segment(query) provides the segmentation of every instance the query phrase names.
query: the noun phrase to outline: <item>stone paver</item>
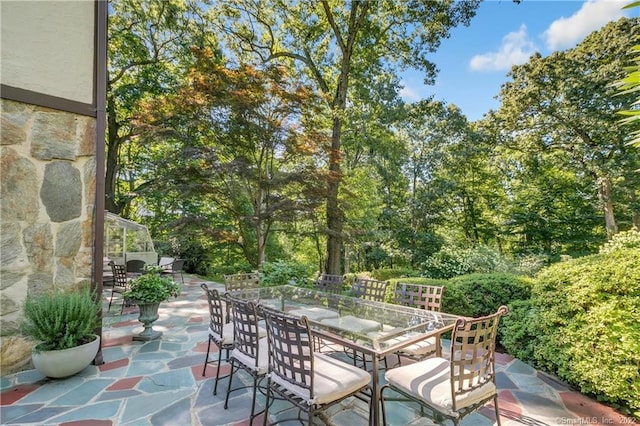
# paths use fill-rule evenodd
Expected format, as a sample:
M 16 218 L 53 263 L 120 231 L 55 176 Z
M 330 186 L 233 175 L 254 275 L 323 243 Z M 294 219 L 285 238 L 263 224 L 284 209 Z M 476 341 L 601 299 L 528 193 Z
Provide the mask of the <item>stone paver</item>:
M 182 295 L 177 299 L 161 305 L 159 319 L 153 326 L 164 333 L 160 340 L 148 342 L 133 341 L 131 337 L 143 329 L 137 318 L 137 306 L 126 307 L 122 316 L 119 301 L 105 314 L 103 334 L 103 365 L 89 367 L 75 376 L 65 379 L 48 379 L 33 369 L 0 378 L 0 424 L 5 425 L 57 425 L 68 426 L 145 425 L 199 425 L 204 426 L 247 425 L 252 393 L 240 391 L 232 393 L 227 411 L 223 408 L 227 381 L 222 379 L 216 396 L 212 395 L 216 367 L 215 363 L 208 365 L 206 376 L 201 375 L 207 347 L 207 303 L 198 278 L 186 275 Z M 630 425 L 637 424 L 614 410 L 573 391 L 564 384 L 507 355 L 498 354 L 496 362 L 500 413 L 502 425 L 548 426 L 584 424 L 595 425 Z M 367 424 L 367 405 L 352 397 L 340 405 L 330 408 L 323 420 L 317 419 L 316 424 L 354 426 Z M 388 424 L 394 426 L 430 426 L 437 423 L 403 403 L 389 403 L 387 409 Z M 482 426 L 495 424 L 493 406 L 488 406 L 462 420 L 462 426 Z M 295 412 L 284 402 L 276 401 L 270 410 L 270 420 L 295 417 Z M 229 365 L 223 362 L 220 371 L 223 376 L 229 372 Z M 259 415 L 253 424 L 262 424 L 263 416 Z M 103 299 L 108 302 L 110 291 L 107 287 Z M 236 377 L 251 383 L 240 372 Z M 259 398 L 258 411 L 262 409 L 263 399 Z M 217 352 L 210 355 L 211 359 L 217 359 Z M 283 422 L 285 426 L 300 422 Z M 221 284 L 207 283 L 221 288 Z

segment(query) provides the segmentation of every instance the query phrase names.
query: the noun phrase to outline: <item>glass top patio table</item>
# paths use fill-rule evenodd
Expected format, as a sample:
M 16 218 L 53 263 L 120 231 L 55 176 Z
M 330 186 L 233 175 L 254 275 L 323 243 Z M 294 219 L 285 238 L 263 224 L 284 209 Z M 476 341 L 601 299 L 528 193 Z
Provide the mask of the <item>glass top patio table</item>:
M 379 407 L 379 393 L 380 383 L 378 375 L 379 358 L 432 336 L 436 336 L 437 354 L 441 353 L 439 335 L 452 330 L 459 316 L 380 302 L 369 301 L 345 295 L 339 295 L 308 288 L 285 285 L 284 286 L 264 287 L 234 291 L 228 293 L 237 298 L 254 301 L 258 306 L 266 306 L 294 316 L 305 315 L 308 319 L 312 333 L 322 338 L 367 355 L 371 355 L 372 367 L 372 389 L 371 402 L 374 407 Z M 374 409 L 370 421 L 371 425 L 379 425 L 381 420 L 379 409 Z
M 349 342 L 357 345 L 356 349 L 381 356 L 386 354 L 395 352 L 403 347 L 408 346 L 429 336 L 451 331 L 458 316 L 449 314 L 385 303 L 364 300 L 350 296 L 333 294 L 312 289 L 288 285 L 247 289 L 230 292 L 232 296 L 247 300 L 253 300 L 257 305 L 266 306 L 294 316 L 307 316 L 313 331 L 321 333 L 328 332 Z

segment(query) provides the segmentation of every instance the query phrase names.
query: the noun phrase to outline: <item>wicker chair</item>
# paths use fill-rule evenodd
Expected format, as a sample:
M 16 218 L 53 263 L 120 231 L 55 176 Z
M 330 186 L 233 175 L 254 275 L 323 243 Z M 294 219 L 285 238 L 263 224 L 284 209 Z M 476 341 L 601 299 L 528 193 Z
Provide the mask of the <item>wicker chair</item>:
M 383 424 L 385 424 L 385 390 L 392 389 L 408 400 L 413 401 L 432 410 L 432 411 L 450 419 L 457 426 L 463 417 L 480 408 L 492 399 L 498 426 L 500 421 L 495 380 L 495 368 L 494 361 L 495 343 L 499 321 L 502 315 L 508 314 L 507 306 L 501 306 L 495 314 L 473 319 L 458 319 L 452 334 L 450 359 L 435 357 L 389 370 L 385 374 L 386 384 L 380 389 L 380 399 L 382 406 Z
M 202 374 L 205 377 L 206 369 L 208 364 L 215 361 L 209 360 L 210 349 L 213 342 L 218 349 L 217 369 L 213 394 L 217 395 L 217 387 L 220 376 L 219 376 L 223 349 L 226 353 L 226 359 L 229 360 L 229 352 L 234 346 L 234 328 L 232 322 L 225 322 L 223 304 L 219 292 L 215 289 L 210 289 L 204 282 L 200 285 L 207 295 L 210 319 L 210 324 L 208 334 L 208 346 Z
M 444 290 L 444 286 L 438 286 L 422 285 L 403 283 L 397 283 L 395 291 L 396 303 L 402 305 L 436 312 L 440 312 Z M 435 337 L 431 337 L 407 347 L 396 353 L 399 365 L 401 362 L 401 357 L 406 357 L 416 361 L 420 361 L 432 355 L 442 356 L 440 347 Z
M 387 281 L 380 281 L 372 279 L 368 279 L 357 277 L 352 285 L 352 292 L 354 296 L 361 299 L 381 302 L 385 302 L 385 296 L 387 288 L 389 284 Z
M 369 383 L 371 379 L 370 375 L 365 371 L 329 356 L 315 352 L 308 322 L 306 317 L 297 318 L 268 308 L 263 308 L 263 313 L 266 320 L 269 344 L 269 372 L 267 376 L 267 393 L 264 425 L 267 424 L 270 400 L 277 397 L 287 400 L 299 409 L 298 420 L 302 421 L 301 411 L 308 413 L 308 425 L 312 424 L 314 416 L 325 409 L 351 396 L 358 396 L 369 402 L 370 398 L 368 394 L 360 395 L 365 391 L 370 391 Z
M 320 274 L 314 282 L 314 286 L 317 290 L 326 292 L 331 293 L 338 294 L 342 293 L 343 288 L 344 276 L 340 275 Z
M 252 405 L 250 417 L 250 423 L 252 425 L 255 414 L 256 395 L 259 381 L 266 376 L 268 369 L 268 343 L 265 330 L 259 327 L 259 320 L 254 302 L 234 298 L 226 294 L 227 303 L 231 306 L 231 314 L 234 327 L 234 339 L 235 345 L 230 357 L 231 363 L 231 368 L 224 408 L 228 408 L 229 395 L 234 391 L 245 389 L 246 385 L 231 390 L 234 373 L 241 368 L 250 374 L 253 380 L 253 386 Z
M 124 265 L 118 265 L 111 261 L 111 265 L 113 277 L 113 284 L 112 288 L 111 295 L 108 307 L 108 312 L 112 304 L 115 293 L 121 294 L 128 290 L 129 286 L 129 280 L 126 269 Z M 125 299 L 123 298 L 121 309 L 121 315 L 123 312 L 123 310 L 126 303 Z

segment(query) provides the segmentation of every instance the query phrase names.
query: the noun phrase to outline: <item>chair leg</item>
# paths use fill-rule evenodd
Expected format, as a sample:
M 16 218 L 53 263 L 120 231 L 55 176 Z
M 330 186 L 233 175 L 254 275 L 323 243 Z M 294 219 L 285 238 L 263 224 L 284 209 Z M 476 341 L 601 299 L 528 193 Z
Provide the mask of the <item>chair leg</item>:
M 253 391 L 252 404 L 250 418 L 250 426 L 252 426 L 253 423 L 253 419 L 255 415 L 255 410 L 257 391 L 258 381 L 258 377 L 254 375 L 253 378 Z
M 382 418 L 382 425 L 385 426 L 386 424 L 386 415 L 384 401 L 383 392 L 386 387 L 384 385 L 380 390 L 380 402 Z M 377 409 L 378 407 L 373 408 L 372 406 L 370 410 Z M 372 418 L 371 415 L 370 418 Z
M 210 348 L 211 344 L 211 336 L 209 336 L 207 351 L 203 370 L 202 375 L 204 377 L 206 373 L 206 370 L 209 359 Z
M 266 393 L 265 406 L 263 422 L 263 426 L 267 426 L 267 422 L 268 418 L 270 393 L 271 393 L 270 388 L 270 378 L 267 377 Z
M 498 403 L 498 396 L 497 393 L 494 397 L 494 402 L 493 400 L 494 405 L 495 413 L 497 424 L 499 426 L 501 426 L 501 422 L 500 417 Z
M 216 374 L 215 382 L 214 386 L 213 395 L 216 395 L 217 393 L 217 387 L 219 379 L 220 369 L 220 367 L 222 359 L 222 348 L 219 348 L 218 354 L 219 353 L 217 369 Z
M 234 373 L 234 365 L 235 359 L 231 359 L 231 370 L 229 376 L 229 378 L 225 400 L 224 409 L 228 409 L 228 405 L 229 395 L 231 391 L 231 386 Z

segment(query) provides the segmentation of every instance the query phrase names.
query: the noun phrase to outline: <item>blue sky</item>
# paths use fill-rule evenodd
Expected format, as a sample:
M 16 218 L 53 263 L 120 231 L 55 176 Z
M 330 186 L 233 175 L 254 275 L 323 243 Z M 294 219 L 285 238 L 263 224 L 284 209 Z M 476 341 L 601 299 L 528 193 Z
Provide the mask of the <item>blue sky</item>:
M 401 93 L 405 101 L 414 101 L 434 95 L 436 99 L 457 105 L 470 121 L 481 119 L 483 114 L 492 109 L 498 109 L 499 103 L 495 98 L 499 93 L 501 84 L 507 81 L 507 74 L 512 65 L 525 63 L 533 53 L 540 52 L 544 57 L 554 51 L 570 49 L 578 44 L 590 33 L 623 16 L 638 16 L 638 8 L 622 10 L 623 6 L 630 4 L 631 0 L 589 0 L 585 1 L 523 0 L 518 5 L 510 0 L 488 0 L 482 2 L 469 27 L 462 26 L 452 30 L 451 37 L 443 41 L 439 49 L 431 58 L 440 70 L 434 86 L 424 86 L 420 73 L 410 72 L 403 75 L 404 88 Z

